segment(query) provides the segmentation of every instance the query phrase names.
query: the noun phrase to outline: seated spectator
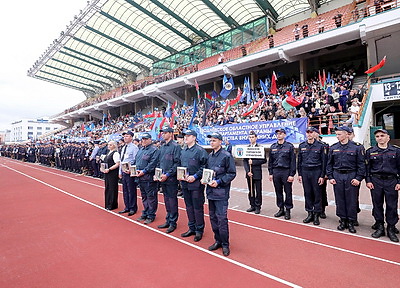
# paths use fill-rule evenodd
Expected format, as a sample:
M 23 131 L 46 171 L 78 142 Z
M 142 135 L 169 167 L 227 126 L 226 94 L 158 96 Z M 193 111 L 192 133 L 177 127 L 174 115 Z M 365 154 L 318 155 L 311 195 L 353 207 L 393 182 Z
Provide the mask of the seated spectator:
M 274 46 L 274 39 L 272 34 L 270 34 L 269 36 L 268 34 L 269 44 L 269 48 L 273 48 Z
M 302 27 L 303 38 L 309 37 L 308 36 L 308 25 L 306 24 L 305 23 Z
M 220 64 L 224 62 L 225 58 L 223 53 L 220 53 L 218 59 L 218 64 Z
M 337 13 L 332 19 L 334 20 L 334 21 L 337 28 L 341 27 L 342 23 L 342 19 L 343 15 L 338 12 Z

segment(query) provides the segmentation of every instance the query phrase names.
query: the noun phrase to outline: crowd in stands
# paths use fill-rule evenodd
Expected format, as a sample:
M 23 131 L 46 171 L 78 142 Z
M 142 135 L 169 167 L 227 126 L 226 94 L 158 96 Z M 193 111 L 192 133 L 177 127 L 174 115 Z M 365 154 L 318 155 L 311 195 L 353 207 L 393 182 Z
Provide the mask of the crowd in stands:
M 173 118 L 167 117 L 167 106 L 156 108 L 146 115 L 141 111 L 135 114 L 131 113 L 113 119 L 110 114 L 102 119 L 79 124 L 56 135 L 58 139 L 87 137 L 92 140 L 102 139 L 105 135 L 118 134 L 131 128 L 138 136 L 140 132 L 151 131 L 156 123 L 162 125 L 169 125 L 174 128 L 175 134 L 179 134 L 191 124 L 202 126 L 212 126 L 241 123 L 308 117 L 310 125 L 316 128 L 323 134 L 330 134 L 334 128 L 343 125 L 351 126 L 357 123 L 358 115 L 365 92 L 364 87 L 352 87 L 357 68 L 342 66 L 331 70 L 326 74 L 330 75 L 326 81 L 322 79 L 321 73 L 316 73 L 316 76 L 308 80 L 301 86 L 298 79 L 282 76 L 277 79 L 278 94 L 274 95 L 264 95 L 259 83 L 255 87 L 252 98 L 243 97 L 236 105 L 229 105 L 229 99 L 218 98 L 211 100 L 202 99 L 198 101 L 196 109 L 191 105 L 186 104 L 174 107 Z M 288 91 L 301 103 L 297 106 L 289 109 L 282 104 L 287 97 Z M 248 113 L 259 99 L 263 99 L 262 104 L 250 113 Z M 165 120 L 156 122 L 156 117 Z M 232 95 L 228 98 L 235 98 L 237 95 Z M 193 110 L 197 111 L 193 118 Z M 324 86 L 321 81 L 325 82 Z
M 251 42 L 205 59 L 199 63 L 193 62 L 185 64 L 180 67 L 156 76 L 149 76 L 137 81 L 132 81 L 123 86 L 88 99 L 64 111 L 66 114 L 80 109 L 86 107 L 141 89 L 149 85 L 166 81 L 215 65 L 267 49 L 286 43 L 315 34 L 322 33 L 326 31 L 359 21 L 365 17 L 380 13 L 397 5 L 388 5 L 394 1 L 375 0 L 369 1 L 356 1 L 339 9 L 320 14 L 317 18 L 310 18 L 298 23 L 277 29 L 264 38 L 261 38 Z M 291 31 L 294 33 L 294 39 L 285 35 Z M 366 3 L 362 6 L 359 6 L 363 3 Z

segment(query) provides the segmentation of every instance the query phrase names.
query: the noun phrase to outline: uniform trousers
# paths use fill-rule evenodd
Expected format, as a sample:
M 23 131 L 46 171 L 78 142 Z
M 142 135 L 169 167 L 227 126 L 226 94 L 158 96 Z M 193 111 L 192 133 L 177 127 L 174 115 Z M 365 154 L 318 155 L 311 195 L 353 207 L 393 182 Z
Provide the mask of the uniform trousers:
M 136 213 L 138 209 L 137 202 L 137 185 L 134 177 L 130 177 L 130 174 L 127 174 L 123 172 L 122 173 L 123 196 L 125 206 L 125 210 Z
M 319 187 L 318 180 L 321 174 L 321 169 L 316 168 L 308 169 L 303 168 L 302 177 L 302 183 L 304 191 L 305 201 L 305 210 L 309 212 L 321 213 L 322 209 L 321 202 L 322 204 L 321 193 L 321 188 Z
M 142 217 L 150 219 L 154 219 L 156 217 L 156 213 L 158 205 L 157 183 L 158 182 L 139 181 L 139 186 L 141 193 L 142 201 L 144 209 L 142 212 Z
M 392 226 L 396 225 L 399 219 L 397 208 L 398 206 L 398 198 L 399 192 L 395 188 L 397 182 L 397 178 L 391 179 L 381 179 L 377 177 L 373 176 L 371 177 L 374 187 L 371 191 L 371 195 L 373 206 L 372 214 L 376 221 L 383 223 L 384 221 L 384 210 L 383 206 L 385 201 L 386 210 L 385 215 L 387 224 Z
M 289 176 L 289 169 L 283 168 L 284 169 L 279 168 L 275 168 L 273 171 L 273 182 L 275 189 L 277 206 L 281 209 L 285 208 L 288 209 L 292 209 L 293 207 L 292 190 L 292 182 L 288 182 L 287 180 Z M 286 196 L 285 200 L 284 198 L 283 191 L 285 192 Z
M 262 190 L 261 186 L 262 180 L 260 179 L 256 179 L 248 177 L 246 177 L 249 191 L 248 197 L 249 201 L 251 207 L 261 209 L 262 201 Z
M 188 219 L 188 225 L 190 231 L 198 233 L 203 234 L 205 225 L 204 216 L 204 204 L 205 200 L 204 191 L 204 186 L 203 186 L 196 190 L 189 190 L 186 188 L 182 188 Z
M 161 186 L 164 198 L 165 205 L 166 209 L 166 223 L 170 225 L 171 226 L 176 227 L 178 218 L 178 201 L 177 197 L 178 189 L 178 184 L 177 182 L 169 183 L 165 184 L 165 182 L 161 182 Z
M 227 213 L 228 207 L 228 200 L 212 200 L 208 199 L 209 207 L 209 212 L 212 229 L 214 233 L 214 238 L 217 243 L 221 244 L 222 247 L 229 247 L 229 233 Z
M 356 177 L 356 172 L 350 172 L 346 174 L 333 171 L 333 177 L 336 181 L 336 185 L 333 185 L 336 205 L 336 215 L 343 219 L 347 219 L 353 221 L 357 220 L 357 196 L 358 186 L 353 186 L 350 181 Z

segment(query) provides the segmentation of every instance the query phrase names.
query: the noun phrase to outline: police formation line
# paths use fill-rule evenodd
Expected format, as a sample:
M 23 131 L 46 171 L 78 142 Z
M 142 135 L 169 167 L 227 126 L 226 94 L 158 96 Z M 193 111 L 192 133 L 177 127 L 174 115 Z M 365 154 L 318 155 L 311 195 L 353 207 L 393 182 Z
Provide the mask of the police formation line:
M 212 152 L 208 154 L 196 141 L 197 135 L 194 130 L 185 130 L 184 141 L 181 145 L 174 141 L 172 128 L 167 127 L 162 130 L 164 144 L 159 147 L 153 144 L 150 133 L 142 133 L 140 141 L 134 139 L 133 131 L 123 132 L 123 146 L 118 151 L 118 143 L 111 141 L 100 149 L 106 149 L 99 162 L 106 164 L 101 168 L 105 181 L 105 208 L 111 210 L 118 209 L 118 182 L 122 181 L 123 189 L 124 209 L 118 213 L 126 213 L 130 216 L 137 214 L 137 188 L 139 188 L 144 208 L 138 220 L 148 224 L 153 222 L 156 216 L 158 203 L 158 190 L 162 191 L 166 209 L 165 223 L 157 227 L 171 233 L 176 229 L 178 217 L 178 187 L 182 188 L 188 220 L 188 230 L 180 236 L 185 237 L 193 236 L 196 242 L 202 239 L 205 225 L 204 216 L 205 191 L 208 200 L 210 220 L 215 241 L 208 250 L 222 249 L 223 255 L 229 256 L 229 233 L 227 213 L 231 182 L 236 177 L 236 169 L 233 156 L 222 147 L 223 139 L 219 132 L 208 135 Z M 377 145 L 365 151 L 362 145 L 352 141 L 353 131 L 347 125 L 336 129 L 337 142 L 331 146 L 319 140 L 318 130 L 312 127 L 307 128 L 307 140 L 299 145 L 299 150 L 297 160 L 295 155 L 294 146 L 285 140 L 286 134 L 285 128 L 276 130 L 277 142 L 271 145 L 268 163 L 269 180 L 273 182 L 276 195 L 276 203 L 279 209 L 274 216 L 290 219 L 293 206 L 292 187 L 297 172 L 299 181 L 303 186 L 307 216 L 302 222 L 320 225 L 320 218 L 326 218 L 325 208 L 328 204 L 326 189 L 327 181 L 333 185 L 336 205 L 336 214 L 340 219 L 337 229 L 355 233 L 358 225 L 357 213 L 360 212 L 358 199 L 361 180 L 365 180 L 367 186 L 371 191 L 375 223 L 372 227 L 375 231 L 371 237 L 378 238 L 387 234 L 391 241 L 398 242 L 396 225 L 398 221 L 398 192 L 400 188 L 400 148 L 389 144 L 390 136 L 386 130 L 380 129 L 375 131 Z M 259 214 L 262 206 L 262 165 L 267 163 L 267 159 L 243 159 L 249 192 L 248 196 L 250 207 L 247 211 Z M 249 134 L 249 146 L 258 146 L 256 134 L 252 130 Z M 93 151 L 86 151 L 89 163 L 94 160 Z M 178 176 L 178 171 L 183 171 L 183 175 Z

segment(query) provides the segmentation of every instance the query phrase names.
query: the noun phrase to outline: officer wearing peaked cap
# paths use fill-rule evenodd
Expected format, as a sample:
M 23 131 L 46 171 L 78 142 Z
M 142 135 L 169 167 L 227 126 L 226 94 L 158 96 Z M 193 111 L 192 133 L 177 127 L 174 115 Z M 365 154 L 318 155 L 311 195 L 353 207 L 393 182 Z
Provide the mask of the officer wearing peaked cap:
M 366 169 L 365 164 L 365 151 L 363 145 L 358 145 L 349 139 L 349 135 L 352 131 L 346 126 L 341 126 L 336 129 L 336 136 L 339 141 L 331 146 L 329 150 L 326 173 L 329 179 L 329 182 L 333 185 L 336 205 L 336 214 L 340 219 L 337 229 L 342 231 L 348 228 L 350 233 L 357 233 L 353 225 L 357 218 L 357 195 L 358 187 L 365 176 Z
M 269 180 L 273 182 L 275 188 L 277 207 L 278 205 L 279 211 L 273 216 L 278 217 L 284 216 L 287 221 L 291 218 L 290 210 L 293 208 L 292 186 L 296 169 L 296 159 L 293 144 L 285 141 L 286 131 L 283 127 L 275 131 L 277 138 L 277 142 L 272 144 L 270 148 L 268 165 L 269 175 Z M 286 198 L 284 199 L 283 191 L 286 195 Z
M 208 155 L 204 148 L 197 144 L 196 145 L 197 133 L 193 130 L 189 129 L 183 132 L 184 137 L 185 147 L 182 149 L 180 158 L 182 167 L 186 167 L 187 170 L 187 174 L 181 183 L 185 202 L 188 221 L 189 230 L 181 235 L 183 237 L 188 237 L 195 234 L 194 241 L 196 242 L 201 241 L 203 234 L 205 225 L 204 216 L 204 204 L 205 200 L 204 191 L 204 186 L 200 181 L 202 177 L 203 170 L 207 163 Z
M 397 210 L 398 204 L 398 198 L 400 187 L 400 148 L 389 144 L 390 137 L 387 130 L 379 129 L 374 132 L 377 143 L 377 145 L 370 148 L 366 151 L 367 173 L 366 178 L 367 186 L 371 191 L 371 195 L 373 206 L 372 214 L 376 222 L 372 227 L 375 231 L 371 237 L 378 238 L 385 235 L 384 223 L 386 215 L 387 230 L 387 234 L 391 241 L 395 242 L 399 242 L 397 235 L 398 231 L 395 226 L 398 222 L 399 218 Z M 384 204 L 385 203 L 386 212 L 384 216 Z
M 320 185 L 324 183 L 327 150 L 325 145 L 315 139 L 314 134 L 319 132 L 315 127 L 307 127 L 306 134 L 307 140 L 299 144 L 299 149 L 297 166 L 298 172 L 298 180 L 303 185 L 305 200 L 305 209 L 308 213 L 308 216 L 302 221 L 305 223 L 309 223 L 313 221 L 313 225 L 320 225 L 319 218 L 322 211 L 322 201 Z
M 210 221 L 214 235 L 215 243 L 207 248 L 212 251 L 222 247 L 224 257 L 230 255 L 229 240 L 229 233 L 227 213 L 228 207 L 228 200 L 230 196 L 230 190 L 231 182 L 236 176 L 236 169 L 234 160 L 232 155 L 221 147 L 223 139 L 221 134 L 214 132 L 207 136 L 210 140 L 210 145 L 213 151 L 208 156 L 206 168 L 213 170 L 215 173 L 212 182 L 207 184 L 206 192 L 209 204 Z

